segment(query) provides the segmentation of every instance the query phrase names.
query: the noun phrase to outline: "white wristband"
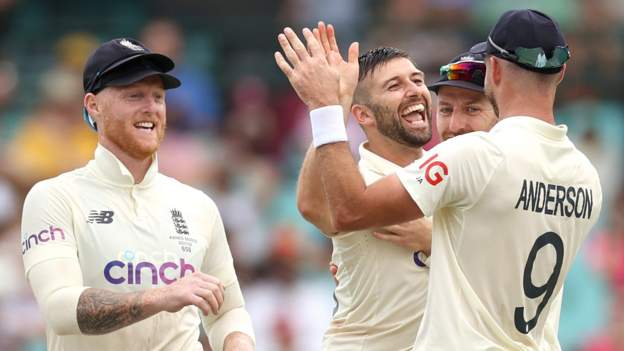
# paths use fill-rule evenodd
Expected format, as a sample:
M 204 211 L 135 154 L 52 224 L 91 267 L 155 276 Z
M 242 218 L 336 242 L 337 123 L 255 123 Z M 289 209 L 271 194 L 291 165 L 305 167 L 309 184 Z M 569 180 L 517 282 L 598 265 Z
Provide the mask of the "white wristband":
M 326 144 L 338 142 L 347 141 L 347 137 L 343 114 L 343 108 L 339 105 L 331 105 L 315 109 L 310 111 L 310 116 L 313 138 L 313 143 L 316 148 Z

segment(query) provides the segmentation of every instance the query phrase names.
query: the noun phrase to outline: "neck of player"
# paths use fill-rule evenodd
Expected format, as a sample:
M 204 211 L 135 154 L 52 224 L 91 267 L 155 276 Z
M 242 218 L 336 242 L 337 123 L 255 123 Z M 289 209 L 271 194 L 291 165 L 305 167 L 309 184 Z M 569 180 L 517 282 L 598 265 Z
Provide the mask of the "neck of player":
M 105 139 L 101 139 L 100 144 L 115 155 L 120 162 L 126 167 L 131 174 L 134 180 L 134 184 L 138 184 L 142 182 L 152 162 L 153 158 L 151 155 L 144 158 L 140 158 L 134 157 L 127 152 L 123 150 L 113 143 L 109 142 Z
M 500 97 L 496 98 L 499 110 L 499 119 L 515 116 L 528 116 L 537 118 L 551 124 L 555 124 L 554 109 L 554 102 L 555 96 L 554 92 L 522 91 L 522 92 L 511 89 L 510 90 L 501 92 Z
M 366 148 L 377 155 L 402 167 L 405 167 L 421 157 L 423 152 L 421 147 L 408 146 L 397 142 L 377 133 L 369 133 L 368 137 L 368 141 L 365 145 Z

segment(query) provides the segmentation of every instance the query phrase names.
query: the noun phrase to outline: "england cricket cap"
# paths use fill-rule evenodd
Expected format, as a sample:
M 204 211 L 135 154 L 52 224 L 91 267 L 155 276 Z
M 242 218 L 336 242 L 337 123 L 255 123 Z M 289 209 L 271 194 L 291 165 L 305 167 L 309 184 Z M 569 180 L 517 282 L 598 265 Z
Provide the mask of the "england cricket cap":
M 467 89 L 480 92 L 484 91 L 485 66 L 484 61 L 485 55 L 480 53 L 474 54 L 470 52 L 465 52 L 455 57 L 447 64 L 440 67 L 440 75 L 438 80 L 428 86 L 429 89 L 437 94 L 440 88 L 444 86 L 449 86 Z
M 174 68 L 174 62 L 165 55 L 153 53 L 138 41 L 130 38 L 117 38 L 103 44 L 94 51 L 88 59 L 83 74 L 83 85 L 85 93 L 97 93 L 108 86 L 123 86 L 132 84 L 152 75 L 158 75 L 162 80 L 165 89 L 178 88 L 182 84 L 177 78 L 167 73 Z M 84 108 L 84 119 L 93 129 L 97 129 L 94 121 Z
M 513 10 L 503 13 L 492 29 L 486 41 L 476 45 L 471 49 L 472 53 L 490 54 L 505 59 L 531 71 L 548 74 L 560 72 L 564 64 L 570 57 L 570 52 L 564 37 L 557 23 L 547 15 L 536 10 L 526 9 L 522 10 Z

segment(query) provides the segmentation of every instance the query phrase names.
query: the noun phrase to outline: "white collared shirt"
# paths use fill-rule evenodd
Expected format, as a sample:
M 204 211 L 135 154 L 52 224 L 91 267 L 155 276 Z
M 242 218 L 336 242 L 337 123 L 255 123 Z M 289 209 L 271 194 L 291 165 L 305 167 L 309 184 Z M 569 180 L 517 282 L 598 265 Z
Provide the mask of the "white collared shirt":
M 338 267 L 337 277 L 338 283 L 335 292 L 337 306 L 323 342 L 323 349 L 330 351 L 369 351 L 388 350 L 399 351 L 411 349 L 415 337 L 424 311 L 429 268 L 417 265 L 414 259 L 414 252 L 395 244 L 374 238 L 371 229 L 347 233 L 342 233 L 332 238 L 333 246 L 332 260 Z M 370 184 L 386 175 L 396 172 L 401 167 L 369 151 L 363 142 L 359 149 L 360 156 L 359 169 L 366 183 Z
M 563 282 L 585 237 L 598 218 L 603 201 L 598 174 L 588 159 L 567 139 L 565 126 L 554 126 L 532 117 L 511 117 L 502 120 L 489 132 L 475 132 L 453 138 L 431 149 L 427 156 L 398 172 L 401 182 L 424 214 L 434 216 L 430 283 L 427 308 L 413 350 L 560 350 L 556 335 Z
M 244 306 L 231 255 L 218 209 L 212 200 L 202 192 L 159 173 L 155 156 L 143 180 L 137 185 L 127 169 L 110 151 L 99 145 L 95 152 L 95 158 L 84 167 L 38 183 L 30 191 L 25 202 L 22 227 L 22 248 L 26 277 L 32 267 L 57 258 L 75 259 L 81 270 L 85 286 L 119 292 L 132 292 L 170 284 L 179 278 L 198 270 L 218 278 L 226 288 L 226 308 L 222 307 L 217 316 L 202 317 L 208 335 L 215 320 L 232 310 Z M 105 335 L 92 336 L 80 335 L 56 335 L 51 328 L 47 328 L 48 350 L 203 350 L 198 340 L 200 317 L 197 307 L 188 306 L 175 313 L 162 312 L 144 320 Z M 240 330 L 253 336 L 253 331 L 243 326 Z

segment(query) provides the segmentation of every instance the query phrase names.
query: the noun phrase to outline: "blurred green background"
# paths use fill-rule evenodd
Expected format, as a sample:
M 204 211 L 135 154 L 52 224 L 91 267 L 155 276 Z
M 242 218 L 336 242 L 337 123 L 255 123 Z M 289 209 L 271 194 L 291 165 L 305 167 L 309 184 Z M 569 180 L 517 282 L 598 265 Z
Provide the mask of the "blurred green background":
M 172 56 L 178 65 L 174 73 L 183 80 L 183 87 L 167 94 L 169 133 L 158 155 L 162 172 L 206 191 L 219 204 L 249 310 L 255 323 L 258 351 L 303 351 L 320 349 L 321 338 L 333 308 L 332 293 L 333 283 L 327 270 L 332 243 L 299 216 L 295 204 L 295 179 L 310 139 L 307 112 L 274 63 L 272 53 L 277 50 L 276 35 L 286 25 L 299 30 L 320 20 L 335 24 L 342 47 L 357 39 L 362 51 L 381 45 L 407 49 L 429 81 L 436 79 L 439 66 L 484 38 L 500 13 L 511 8 L 537 8 L 558 19 L 573 52 L 566 77 L 559 89 L 556 117 L 569 126 L 570 136 L 599 170 L 605 196 L 601 220 L 586 241 L 565 284 L 560 329 L 562 348 L 567 351 L 624 351 L 624 161 L 624 76 L 618 69 L 624 62 L 624 3 L 620 0 L 384 0 L 220 0 L 86 1 L 0 0 L 0 350 L 45 350 L 44 322 L 24 278 L 19 244 L 21 203 L 34 182 L 83 165 L 91 158 L 97 138 L 82 121 L 82 68 L 87 56 L 101 42 L 123 36 L 138 38 L 154 51 Z M 353 122 L 348 129 L 354 150 L 364 136 Z

